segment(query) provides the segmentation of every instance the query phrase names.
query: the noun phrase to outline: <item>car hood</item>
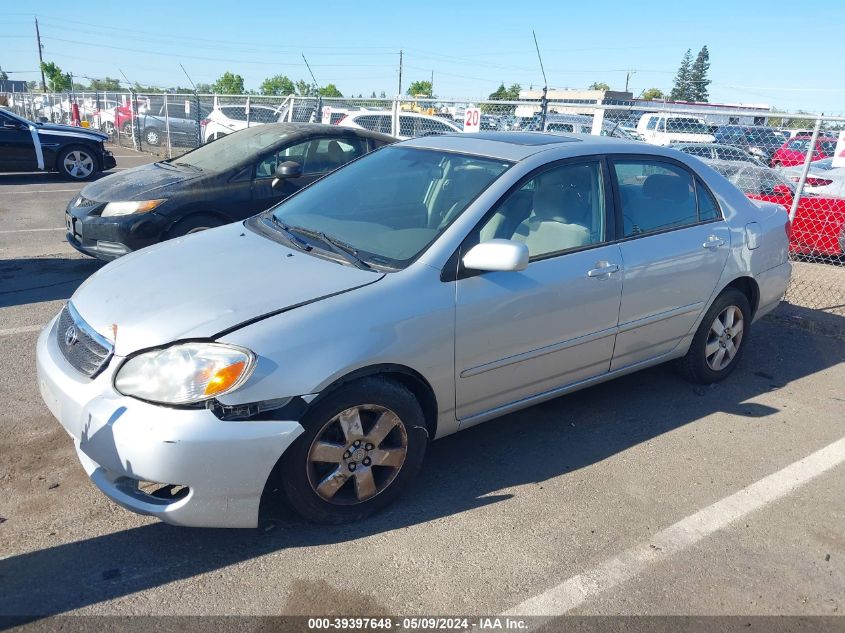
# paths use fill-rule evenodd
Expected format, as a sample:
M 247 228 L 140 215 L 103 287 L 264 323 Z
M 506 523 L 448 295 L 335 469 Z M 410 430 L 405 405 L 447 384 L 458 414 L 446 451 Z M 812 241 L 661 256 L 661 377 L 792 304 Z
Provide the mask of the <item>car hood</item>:
M 184 171 L 176 168 L 161 166 L 157 164 L 147 164 L 112 174 L 91 183 L 83 188 L 81 195 L 88 199 L 102 202 L 124 200 L 142 200 L 156 197 L 148 195 L 154 192 L 160 193 L 162 189 L 172 185 L 208 176 L 208 173 Z
M 385 275 L 320 258 L 288 247 L 253 232 L 239 222 L 156 245 L 123 257 L 105 266 L 80 286 L 71 300 L 81 317 L 99 333 L 114 342 L 116 355 L 124 356 L 138 350 L 167 344 L 179 340 L 211 337 L 260 318 L 376 282 Z
M 60 136 L 74 136 L 98 141 L 99 142 L 109 139 L 108 135 L 95 130 L 73 126 L 48 123 L 40 123 L 35 126 L 39 134 L 46 134 Z

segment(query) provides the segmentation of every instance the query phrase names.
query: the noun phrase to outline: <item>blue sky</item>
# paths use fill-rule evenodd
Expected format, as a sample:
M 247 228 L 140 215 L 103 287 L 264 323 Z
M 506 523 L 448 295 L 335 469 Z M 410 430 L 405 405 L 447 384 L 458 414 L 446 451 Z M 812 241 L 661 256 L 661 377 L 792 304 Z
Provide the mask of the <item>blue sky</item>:
M 300 54 L 305 53 L 320 84 L 335 83 L 345 95 L 386 91 L 394 95 L 398 86 L 398 50 L 405 49 L 404 84 L 433 75 L 437 96 L 478 98 L 494 91 L 500 82 L 543 85 L 531 34 L 534 28 L 541 47 L 550 87 L 583 88 L 597 80 L 623 90 L 627 70 L 635 71 L 629 85 L 635 95 L 650 86 L 668 90 L 684 50 L 709 46 L 711 60 L 710 102 L 766 103 L 784 108 L 839 114 L 845 113 L 845 81 L 841 29 L 845 19 L 845 1 L 822 0 L 806 6 L 778 1 L 710 2 L 528 2 L 489 0 L 482 2 L 393 1 L 315 2 L 216 2 L 212 1 L 140 2 L 41 0 L 36 4 L 46 59 L 77 75 L 120 77 L 120 68 L 131 81 L 163 86 L 187 85 L 178 63 L 182 62 L 195 81 L 211 83 L 227 69 L 244 76 L 247 88 L 257 88 L 264 78 L 281 72 L 295 80 L 308 77 Z M 0 39 L 0 66 L 14 79 L 38 79 L 33 12 L 17 12 L 11 3 L 4 6 Z M 805 36 L 812 38 L 809 46 L 800 40 Z

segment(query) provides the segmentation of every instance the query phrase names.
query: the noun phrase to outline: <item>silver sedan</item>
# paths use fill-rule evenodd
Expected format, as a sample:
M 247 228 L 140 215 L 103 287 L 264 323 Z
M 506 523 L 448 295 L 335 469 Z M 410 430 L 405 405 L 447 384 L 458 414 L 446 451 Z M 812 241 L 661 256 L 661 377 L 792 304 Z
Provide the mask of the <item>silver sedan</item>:
M 280 494 L 303 516 L 322 523 L 357 520 L 393 501 L 418 474 L 428 442 L 509 412 L 660 363 L 674 360 L 691 379 L 708 384 L 725 378 L 735 369 L 749 340 L 752 323 L 778 305 L 789 282 L 787 215 L 780 206 L 752 202 L 720 175 L 694 158 L 671 149 L 604 137 L 486 132 L 421 138 L 386 147 L 341 168 L 273 208 L 250 219 L 147 248 L 108 265 L 83 284 L 38 339 L 37 360 L 40 389 L 45 402 L 70 435 L 86 472 L 107 496 L 125 508 L 183 526 L 255 527 L 263 497 Z

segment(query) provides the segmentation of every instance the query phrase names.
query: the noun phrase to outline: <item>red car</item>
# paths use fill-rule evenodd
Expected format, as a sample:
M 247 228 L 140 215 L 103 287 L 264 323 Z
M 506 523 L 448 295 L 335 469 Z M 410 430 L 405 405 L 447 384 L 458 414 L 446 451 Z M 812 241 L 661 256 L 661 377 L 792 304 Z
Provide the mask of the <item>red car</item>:
M 786 167 L 801 165 L 804 163 L 811 139 L 804 136 L 796 136 L 783 144 L 780 148 L 776 150 L 771 159 L 771 166 L 776 168 L 781 166 Z M 816 142 L 816 145 L 812 160 L 819 160 L 833 156 L 837 142 L 837 138 L 819 137 Z
M 803 195 L 800 200 L 794 220 L 790 228 L 790 251 L 795 253 L 837 256 L 841 257 L 845 256 L 845 199 L 825 196 Z M 772 202 L 783 206 L 786 212 L 790 211 L 794 197 L 795 185 L 771 169 L 750 164 L 746 166 L 726 161 L 706 161 L 742 191 L 750 199 Z

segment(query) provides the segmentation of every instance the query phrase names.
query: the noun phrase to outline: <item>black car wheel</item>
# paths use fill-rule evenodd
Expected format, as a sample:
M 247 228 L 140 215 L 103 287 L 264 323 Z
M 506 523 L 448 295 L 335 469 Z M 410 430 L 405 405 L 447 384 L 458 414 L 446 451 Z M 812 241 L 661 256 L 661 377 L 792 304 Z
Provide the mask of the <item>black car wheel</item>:
M 122 129 L 122 133 L 127 136 L 131 136 L 133 135 L 133 131 L 131 122 L 128 122 L 124 124 Z
M 98 169 L 97 159 L 89 150 L 79 147 L 70 147 L 63 150 L 58 156 L 57 165 L 59 172 L 70 179 L 79 181 L 86 180 L 90 178 L 97 173 Z
M 152 146 L 156 146 L 160 145 L 162 139 L 161 134 L 157 129 L 153 128 L 149 128 L 145 130 L 144 138 L 147 144 Z
M 200 232 L 212 228 L 220 226 L 227 223 L 217 216 L 209 214 L 195 213 L 184 218 L 175 223 L 168 233 L 167 238 L 170 239 Z
M 422 410 L 414 395 L 403 385 L 382 377 L 370 377 L 350 382 L 341 386 L 316 403 L 301 421 L 305 430 L 285 452 L 280 462 L 281 487 L 288 502 L 299 514 L 314 522 L 336 524 L 360 520 L 390 504 L 408 487 L 418 473 L 426 451 L 428 435 Z

